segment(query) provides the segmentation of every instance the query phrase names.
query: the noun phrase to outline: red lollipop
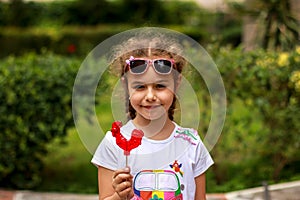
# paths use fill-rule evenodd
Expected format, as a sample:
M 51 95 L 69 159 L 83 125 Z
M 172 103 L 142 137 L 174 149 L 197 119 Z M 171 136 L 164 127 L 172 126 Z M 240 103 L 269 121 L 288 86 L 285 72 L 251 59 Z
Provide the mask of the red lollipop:
M 135 129 L 132 132 L 131 137 L 128 141 L 120 132 L 120 129 L 122 125 L 123 124 L 119 121 L 115 121 L 117 122 L 113 122 L 111 130 L 112 134 L 112 136 L 116 138 L 116 143 L 120 148 L 124 150 L 124 154 L 126 157 L 126 167 L 127 165 L 127 156 L 130 155 L 130 151 L 135 148 L 139 146 L 141 143 L 142 138 L 144 135 L 144 134 L 141 130 Z

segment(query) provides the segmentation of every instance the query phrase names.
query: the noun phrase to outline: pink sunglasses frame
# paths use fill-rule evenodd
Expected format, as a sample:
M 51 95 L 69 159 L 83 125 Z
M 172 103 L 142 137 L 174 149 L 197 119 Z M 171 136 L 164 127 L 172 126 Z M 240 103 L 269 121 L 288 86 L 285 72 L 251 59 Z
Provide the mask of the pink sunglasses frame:
M 140 73 L 136 73 L 132 72 L 132 70 L 129 66 L 129 71 L 133 74 L 142 74 L 146 72 L 150 64 L 153 64 L 155 61 L 160 60 L 166 60 L 171 62 L 171 67 L 172 69 L 175 63 L 176 62 L 172 59 L 161 58 L 151 59 L 140 58 L 136 58 L 132 56 L 130 56 L 130 58 L 126 60 L 125 70 L 126 72 L 126 68 L 130 65 L 130 61 L 139 60 L 143 60 L 147 62 L 147 65 L 144 71 Z M 162 73 L 157 70 L 154 64 L 153 67 L 156 73 L 164 75 L 166 75 L 170 74 L 172 70 L 171 70 L 167 73 Z

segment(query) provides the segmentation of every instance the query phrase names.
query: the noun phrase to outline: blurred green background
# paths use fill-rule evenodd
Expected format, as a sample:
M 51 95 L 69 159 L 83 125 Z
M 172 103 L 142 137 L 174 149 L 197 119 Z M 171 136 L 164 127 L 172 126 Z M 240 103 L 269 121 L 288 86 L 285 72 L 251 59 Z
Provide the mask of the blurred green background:
M 81 142 L 74 126 L 71 105 L 74 80 L 81 63 L 87 54 L 102 41 L 115 34 L 132 28 L 148 26 L 163 27 L 178 31 L 190 36 L 202 45 L 213 58 L 223 78 L 227 95 L 227 117 L 221 137 L 211 153 L 216 163 L 207 173 L 207 192 L 226 192 L 261 185 L 263 181 L 274 183 L 300 179 L 300 111 L 300 46 L 299 42 L 300 4 L 299 0 L 278 0 L 266 1 L 260 0 L 228 1 L 208 7 L 200 1 L 126 0 L 79 0 L 57 1 L 33 1 L 11 0 L 0 2 L 0 123 L 0 187 L 12 189 L 30 189 L 42 191 L 57 191 L 83 193 L 97 193 L 97 169 L 90 162 L 92 156 L 85 148 Z M 96 112 L 102 127 L 109 130 L 113 119 L 110 106 L 110 94 L 116 82 L 106 72 L 97 90 Z M 190 68 L 186 75 L 201 101 L 201 127 L 198 131 L 204 138 L 210 119 L 210 97 L 200 75 Z

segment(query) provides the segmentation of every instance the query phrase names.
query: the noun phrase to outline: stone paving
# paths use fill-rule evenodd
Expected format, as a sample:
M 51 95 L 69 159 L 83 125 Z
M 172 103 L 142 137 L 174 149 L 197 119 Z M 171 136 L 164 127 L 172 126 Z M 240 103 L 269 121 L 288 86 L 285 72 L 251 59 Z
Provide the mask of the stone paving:
M 8 191 L 0 190 L 0 200 L 98 200 L 98 195 L 95 194 L 91 195 L 75 194 L 55 193 L 43 193 L 28 191 Z M 207 200 L 227 200 L 224 194 L 208 194 L 207 196 Z
M 238 191 L 231 192 L 224 194 L 207 194 L 207 200 L 267 200 L 265 199 L 272 200 L 300 200 L 300 181 L 294 181 L 294 182 L 272 185 L 268 186 L 268 197 L 266 197 L 265 187 L 260 187 L 254 188 Z M 30 191 L 9 191 L 0 189 L 0 200 L 98 200 L 98 195 L 94 194 L 89 195 L 79 194 L 52 193 L 45 193 L 47 192 L 42 193 Z
M 238 191 L 227 193 L 225 195 L 227 200 L 250 200 L 248 199 L 255 200 L 266 200 L 264 199 L 273 200 L 300 200 L 300 181 L 293 181 L 295 182 L 291 182 L 278 184 L 268 186 L 268 193 L 267 195 L 264 187 L 260 187 L 254 188 Z

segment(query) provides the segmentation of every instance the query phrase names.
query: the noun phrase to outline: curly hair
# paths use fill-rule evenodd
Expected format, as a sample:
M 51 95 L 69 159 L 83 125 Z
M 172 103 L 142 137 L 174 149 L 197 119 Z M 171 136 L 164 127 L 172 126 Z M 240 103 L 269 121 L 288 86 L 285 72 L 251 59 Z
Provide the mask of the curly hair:
M 125 65 L 126 61 L 130 56 L 139 57 L 149 57 L 153 56 L 166 57 L 174 60 L 174 68 L 176 72 L 174 75 L 174 82 L 175 81 L 179 74 L 181 74 L 183 69 L 186 64 L 186 61 L 182 55 L 182 47 L 176 38 L 161 32 L 150 29 L 145 29 L 122 43 L 114 47 L 112 53 L 110 60 L 111 60 L 111 71 L 120 77 L 124 77 L 125 83 L 127 85 L 127 80 L 124 76 L 126 72 Z M 125 91 L 125 105 L 127 117 L 129 119 L 134 119 L 136 116 L 136 112 L 130 103 L 128 91 Z M 173 120 L 174 111 L 176 106 L 176 97 L 174 93 L 173 101 L 168 111 L 168 117 Z

